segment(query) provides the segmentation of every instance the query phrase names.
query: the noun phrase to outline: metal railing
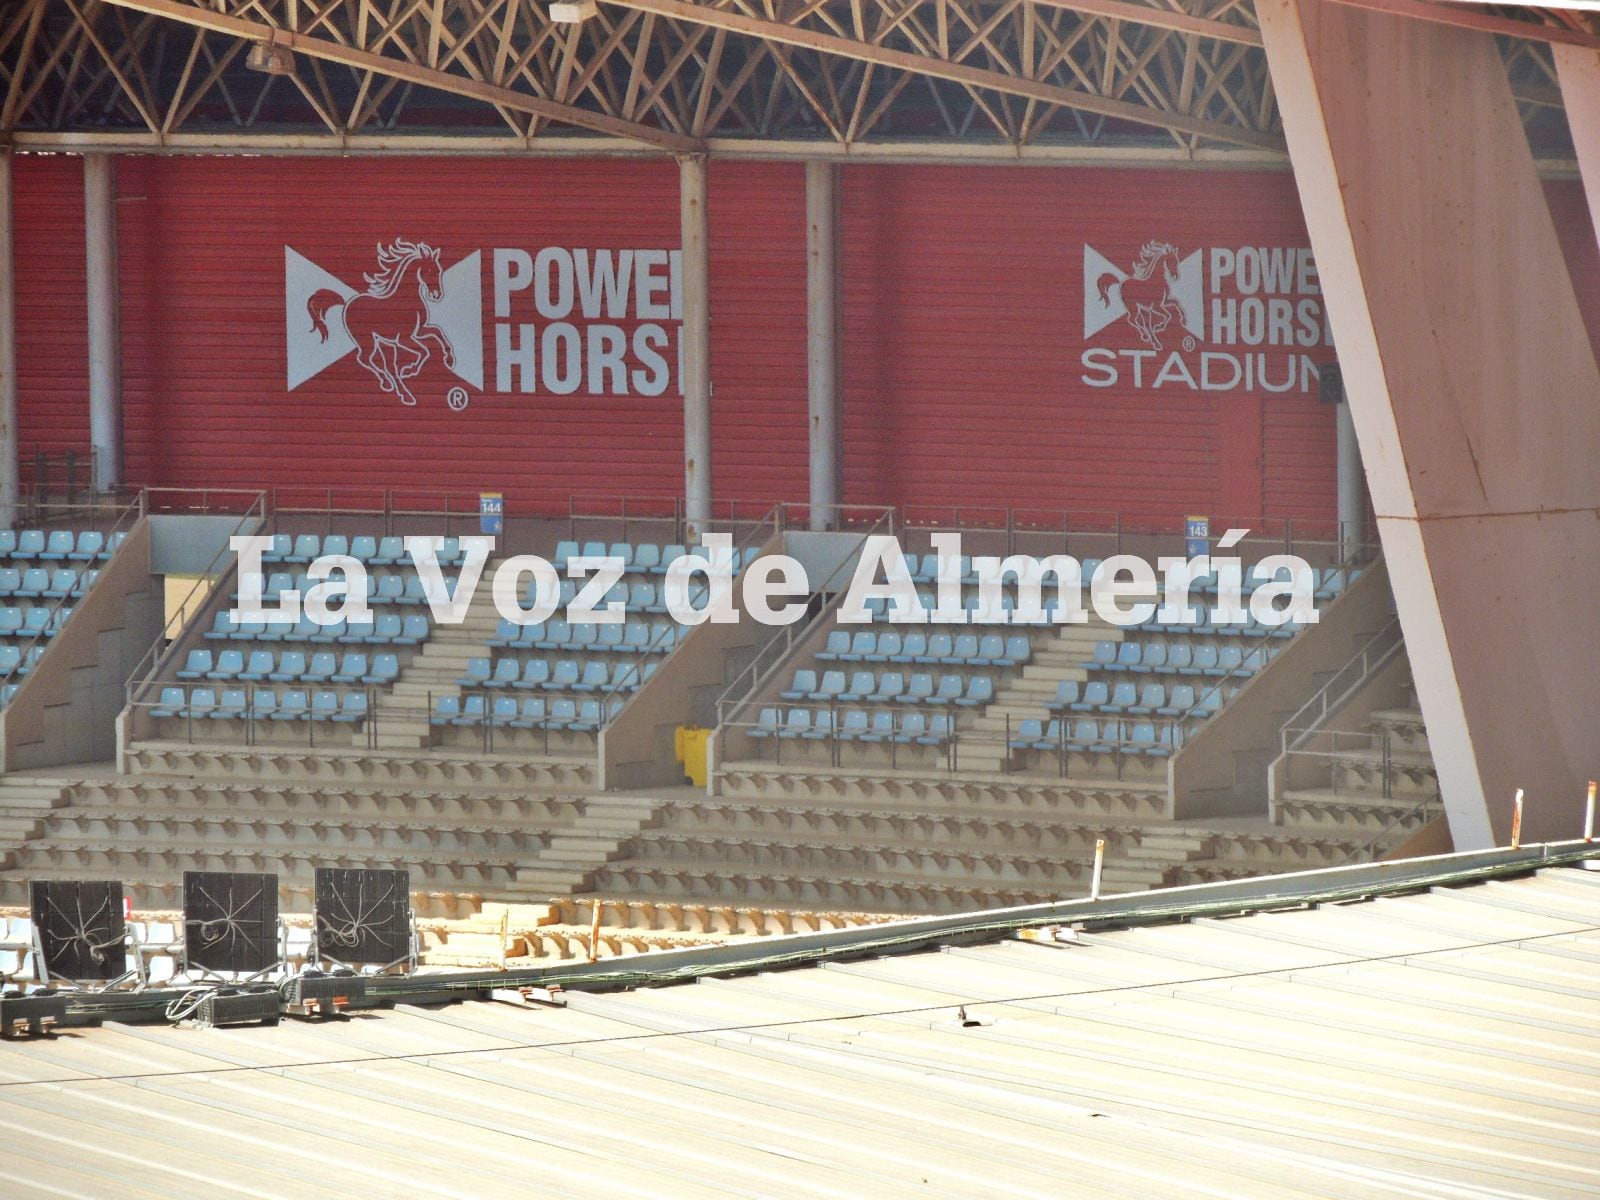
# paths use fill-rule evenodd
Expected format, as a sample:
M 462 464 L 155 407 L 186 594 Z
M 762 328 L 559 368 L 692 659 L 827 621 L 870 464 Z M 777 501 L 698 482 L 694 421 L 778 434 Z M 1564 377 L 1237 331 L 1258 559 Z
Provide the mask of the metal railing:
M 224 580 L 234 575 L 236 564 L 228 539 L 222 545 L 204 569 L 133 670 L 126 683 L 126 699 L 129 706 L 135 706 L 149 687 L 164 673 L 182 641 L 181 635 L 188 624 L 211 604 L 216 590 Z M 265 493 L 226 489 L 151 489 L 145 503 L 160 506 L 155 510 L 166 513 L 204 513 L 214 515 L 230 515 L 242 508 L 238 522 L 230 534 L 230 538 L 260 527 L 267 517 Z M 218 501 L 225 496 L 230 502 L 227 507 L 219 506 Z
M 62 596 L 55 598 L 42 625 L 24 645 L 19 645 L 19 658 L 0 678 L 0 689 L 25 676 L 35 667 L 52 641 L 64 632 L 78 604 L 88 594 L 80 573 L 77 585 Z M 146 514 L 146 494 L 141 492 L 115 511 L 108 526 L 105 522 L 106 509 L 103 505 L 73 506 L 56 506 L 54 520 L 70 519 L 75 511 L 95 516 L 90 526 L 104 532 L 107 546 L 128 533 Z M 104 569 L 96 565 L 103 561 L 109 566 L 110 557 L 104 560 L 97 558 L 83 563 L 83 572 Z M 112 556 L 121 551 L 119 545 L 112 549 Z
M 1320 727 L 1323 722 L 1361 688 L 1371 676 L 1405 648 L 1399 621 L 1396 615 L 1291 716 L 1280 727 L 1281 752 L 1287 754 L 1300 745 Z
M 1110 762 L 1115 779 L 1123 779 L 1131 762 L 1160 763 L 1183 746 L 1186 733 L 1177 721 L 1097 717 L 1100 733 L 1109 719 L 1119 723 L 1111 735 L 1082 740 L 1072 735 L 1070 719 L 1061 719 L 1055 737 L 1023 738 L 1008 716 L 1003 734 L 960 729 L 955 718 L 961 709 L 936 705 L 887 709 L 890 721 L 848 729 L 842 727 L 841 713 L 866 711 L 859 706 L 777 703 L 780 719 L 776 725 L 747 721 L 730 722 L 720 727 L 719 738 L 741 733 L 755 752 L 754 761 L 783 766 L 785 746 L 826 745 L 829 767 L 855 766 L 845 761 L 845 749 L 887 750 L 889 762 L 876 764 L 896 769 L 903 755 L 916 755 L 918 767 L 927 767 L 931 756 L 943 772 L 980 771 L 1008 774 L 1047 763 L 1054 778 L 1107 777 L 1096 767 Z M 812 721 L 825 714 L 827 722 L 810 724 L 799 731 L 785 724 L 784 712 L 797 709 L 808 710 Z M 1152 724 L 1154 739 L 1134 739 L 1130 726 Z M 948 716 L 948 727 L 929 726 L 929 717 Z M 726 765 L 752 761 L 723 753 Z M 814 762 L 808 755 L 796 761 L 791 750 L 791 762 L 801 766 Z M 1084 767 L 1079 775 L 1071 768 L 1075 759 Z M 924 720 L 913 724 L 908 718 L 918 715 Z M 771 744 L 772 756 L 768 759 L 765 746 Z
M 726 686 L 718 698 L 716 706 L 718 726 L 722 726 L 732 721 L 747 704 L 764 689 L 784 666 L 797 645 L 825 618 L 835 614 L 848 592 L 842 584 L 853 575 L 855 555 L 847 555 L 820 584 L 813 586 L 805 601 L 805 614 L 798 620 L 784 627 L 760 649 L 749 664 Z M 885 509 L 863 529 L 854 531 L 865 537 L 886 531 L 892 534 L 895 526 L 895 515 L 893 509 Z
M 1436 774 L 1430 754 L 1397 750 L 1394 745 L 1395 736 L 1391 730 L 1363 731 L 1322 730 L 1309 731 L 1309 737 L 1285 754 L 1290 763 L 1316 762 L 1327 769 L 1329 789 L 1336 794 L 1371 795 L 1371 791 L 1365 788 L 1341 793 L 1341 768 L 1350 774 L 1376 777 L 1382 799 L 1394 799 L 1396 778 L 1434 778 L 1436 787 Z

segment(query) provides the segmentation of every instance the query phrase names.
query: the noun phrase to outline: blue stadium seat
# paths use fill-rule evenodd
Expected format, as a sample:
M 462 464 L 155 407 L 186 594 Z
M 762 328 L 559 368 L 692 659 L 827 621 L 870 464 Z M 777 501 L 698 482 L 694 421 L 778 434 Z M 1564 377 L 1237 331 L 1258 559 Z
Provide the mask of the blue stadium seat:
M 306 671 L 307 662 L 305 652 L 298 650 L 285 650 L 279 656 L 276 669 L 268 673 L 267 679 L 276 682 L 286 682 L 299 679 Z
M 405 587 L 405 578 L 398 574 L 390 573 L 369 578 L 369 603 L 376 605 L 395 605 L 404 603 Z
M 824 672 L 817 688 L 808 694 L 807 698 L 816 701 L 825 701 L 837 698 L 846 689 L 846 680 L 845 673 L 841 670 L 829 670 Z
M 350 551 L 350 540 L 346 535 L 330 534 L 323 539 L 320 554 L 326 556 L 338 555 L 343 556 L 348 556 Z
M 625 572 L 633 570 L 634 554 L 634 548 L 631 543 L 623 542 L 614 542 L 609 546 L 606 556 L 621 560 L 622 567 Z
M 1192 655 L 1192 672 L 1207 675 L 1219 675 L 1227 673 L 1218 669 L 1218 651 L 1216 646 L 1208 644 L 1194 647 Z
M 815 657 L 821 661 L 829 661 L 841 659 L 848 652 L 850 645 L 850 635 L 846 632 L 836 629 L 828 634 L 824 647 L 818 651 Z
M 848 709 L 839 714 L 836 730 L 836 736 L 845 740 L 853 740 L 869 730 L 869 714 L 863 709 Z
M 1028 718 L 1020 721 L 1015 734 L 1011 737 L 1009 744 L 1012 749 L 1031 749 L 1038 748 L 1044 737 L 1043 723 L 1037 719 Z
M 302 689 L 289 689 L 282 694 L 275 710 L 271 714 L 272 720 L 292 721 L 306 719 L 309 712 L 307 692 Z
M 338 712 L 331 714 L 332 721 L 344 723 L 354 723 L 365 719 L 368 710 L 367 697 L 364 692 L 348 692 L 343 696 Z
M 36 559 L 42 556 L 46 546 L 46 536 L 43 530 L 32 529 L 21 531 L 18 537 L 13 557 L 24 559 Z
M 1236 645 L 1226 645 L 1219 649 L 1217 666 L 1214 671 L 1208 671 L 1209 674 L 1248 676 L 1254 673 L 1255 665 L 1245 667 L 1243 649 Z M 1258 664 L 1261 660 L 1258 655 L 1252 662 Z
M 217 705 L 217 698 L 216 691 L 211 688 L 196 688 L 190 693 L 187 708 L 188 715 L 195 718 L 208 717 Z
M 274 689 L 258 688 L 253 691 L 250 702 L 251 706 L 248 715 L 257 720 L 271 719 L 277 709 L 278 697 Z
M 372 657 L 369 671 L 361 677 L 362 684 L 387 684 L 393 682 L 399 674 L 398 657 L 392 653 L 378 653 Z
M 524 697 L 521 702 L 519 715 L 508 723 L 514 728 L 531 729 L 543 724 L 546 717 L 546 701 L 544 697 Z
M 1142 645 L 1139 663 L 1128 667 L 1131 671 L 1139 673 L 1148 673 L 1166 670 L 1168 663 L 1168 648 L 1165 642 L 1149 642 Z
M 1166 671 L 1183 674 L 1191 672 L 1193 665 L 1193 648 L 1188 642 L 1176 642 L 1167 644 L 1166 653 Z
M 773 736 L 776 732 L 778 724 L 778 708 L 769 706 L 760 709 L 756 723 L 750 727 L 746 731 L 750 737 L 764 739 Z
M 993 700 L 993 681 L 991 677 L 984 675 L 978 675 L 970 678 L 967 688 L 966 694 L 955 702 L 959 705 L 973 707 L 986 705 Z
M 563 540 L 558 542 L 556 549 L 551 561 L 558 571 L 563 569 L 568 559 L 577 557 L 581 554 L 579 544 L 573 540 Z
M 1173 731 L 1171 726 L 1162 726 L 1159 732 L 1151 722 L 1140 722 L 1132 725 L 1125 748 L 1131 752 L 1158 757 L 1167 757 L 1173 752 Z
M 571 685 L 573 691 L 590 692 L 603 689 L 606 685 L 609 678 L 609 673 L 606 663 L 599 661 L 591 661 L 584 665 L 579 679 Z
M 1138 701 L 1137 684 L 1131 681 L 1122 681 L 1115 684 L 1108 702 L 1101 706 L 1101 711 L 1110 712 L 1123 712 L 1135 705 Z
M 19 568 L 9 567 L 0 569 L 0 595 L 15 595 L 21 587 L 22 572 Z
M 1107 748 L 1101 737 L 1100 722 L 1090 719 L 1079 719 L 1072 722 L 1072 727 L 1066 738 L 1066 749 L 1080 753 L 1095 753 L 1102 752 Z
M 586 558 L 604 558 L 607 554 L 607 547 L 605 543 L 600 541 L 585 541 L 582 548 L 582 556 Z
M 265 680 L 274 671 L 275 657 L 271 651 L 257 650 L 251 652 L 243 670 L 238 673 L 240 681 L 257 682 Z
M 538 648 L 553 649 L 565 647 L 571 643 L 571 628 L 567 621 L 557 618 L 545 623 L 542 634 L 531 644 Z
M 376 636 L 376 627 L 374 619 L 370 618 L 364 621 L 360 620 L 350 620 L 346 622 L 344 629 L 340 632 L 338 640 L 343 643 L 350 644 L 363 643 Z
M 1095 667 L 1105 668 L 1110 667 L 1116 662 L 1118 643 L 1107 640 L 1102 640 L 1095 643 L 1091 660 L 1084 665 Z
M 1075 680 L 1065 680 L 1058 683 L 1056 694 L 1046 705 L 1049 710 L 1056 711 L 1066 708 L 1079 700 L 1080 684 Z
M 176 673 L 177 679 L 192 680 L 207 677 L 213 668 L 213 656 L 211 650 L 193 649 L 188 652 L 185 663 Z
M 874 634 L 874 651 L 869 655 L 863 656 L 865 661 L 881 662 L 898 661 L 903 651 L 904 639 L 900 632 L 891 630 Z
M 579 704 L 575 719 L 569 721 L 568 729 L 579 732 L 597 731 L 604 722 L 603 710 L 599 701 L 595 699 L 585 699 Z
M 854 671 L 851 676 L 848 686 L 835 697 L 838 701 L 849 703 L 861 701 L 871 694 L 877 686 L 877 680 L 873 671 Z
M 65 560 L 75 549 L 75 536 L 71 530 L 51 530 L 48 534 L 45 548 L 39 552 L 37 557 L 42 560 Z
M 507 688 L 513 686 L 521 676 L 521 664 L 516 658 L 502 658 L 495 662 L 493 672 L 488 682 L 490 686 L 497 688 Z
M 430 715 L 430 724 L 437 726 L 451 724 L 461 713 L 461 697 L 448 695 L 438 697 L 435 702 L 433 711 Z
M 943 665 L 977 665 L 980 654 L 980 640 L 977 634 L 961 634 L 954 638 L 950 654 L 942 656 L 939 660 Z
M 1166 705 L 1167 698 L 1165 685 L 1157 683 L 1145 683 L 1140 690 L 1137 704 L 1129 706 L 1128 712 L 1137 715 L 1148 715 L 1156 713 Z
M 49 569 L 44 568 L 29 568 L 23 572 L 20 586 L 15 594 L 25 597 L 42 597 L 49 588 L 51 578 Z
M 810 728 L 811 720 L 811 713 L 809 709 L 801 708 L 791 708 L 788 713 L 786 720 L 778 732 L 779 738 L 799 738 Z
M 184 710 L 186 703 L 185 689 L 181 687 L 168 686 L 161 689 L 158 702 L 151 710 L 151 716 L 158 718 L 168 718 L 177 716 Z
M 330 677 L 333 683 L 357 684 L 367 674 L 368 668 L 367 654 L 360 652 L 345 652 L 339 670 Z
M 651 569 L 654 573 L 666 574 L 672 564 L 685 555 L 686 551 L 684 545 L 672 544 L 662 548 L 658 563 Z
M 284 557 L 286 561 L 298 563 L 308 563 L 319 556 L 320 548 L 320 540 L 317 534 L 302 534 L 295 537 L 292 549 L 289 554 Z
M 954 663 L 958 662 L 954 654 L 954 637 L 948 633 L 937 633 L 928 635 L 927 652 L 913 660 L 918 663 L 927 664 Z
M 3 529 L 0 533 L 0 557 L 14 557 L 18 544 L 18 537 L 15 530 Z
M 372 634 L 365 638 L 366 644 L 377 645 L 386 645 L 397 642 L 402 635 L 403 625 L 401 616 L 396 613 L 385 613 L 377 616 Z
M 1164 703 L 1155 709 L 1156 714 L 1164 716 L 1181 716 L 1187 714 L 1195 705 L 1195 688 L 1189 684 L 1181 684 L 1173 686 Z
M 491 675 L 491 667 L 490 660 L 486 657 L 473 657 L 468 659 L 464 675 L 457 680 L 458 687 L 478 687 L 487 683 Z
M 924 672 L 916 672 L 911 674 L 906 689 L 900 698 L 901 702 L 912 702 L 921 703 L 930 700 L 934 693 L 935 687 L 932 674 Z
M 392 535 L 381 537 L 375 553 L 368 560 L 371 565 L 399 565 L 409 561 L 409 555 L 405 548 L 403 537 Z
M 811 669 L 798 669 L 795 674 L 789 688 L 783 690 L 780 694 L 780 699 L 792 701 L 809 698 L 817 689 L 817 673 Z
M 910 632 L 902 635 L 902 644 L 899 653 L 889 655 L 889 661 L 904 664 L 919 662 L 927 652 L 927 634 L 920 632 Z
M 879 676 L 877 687 L 868 699 L 881 703 L 898 701 L 906 691 L 905 677 L 902 672 L 885 672 Z
M 936 712 L 929 716 L 925 732 L 915 738 L 916 743 L 924 745 L 942 745 L 949 740 L 952 728 L 952 717 L 946 712 Z
M 51 609 L 41 606 L 37 606 L 27 609 L 20 632 L 24 637 L 36 637 L 41 634 L 53 634 L 54 630 L 50 629 Z
M 1109 702 L 1109 686 L 1105 681 L 1094 680 L 1086 683 L 1082 691 L 1081 699 L 1069 704 L 1070 711 L 1085 712 L 1098 710 Z
M 553 667 L 549 687 L 558 690 L 572 690 L 579 681 L 581 676 L 581 666 L 576 660 L 558 660 Z
M 18 670 L 22 663 L 22 652 L 20 647 L 10 644 L 0 646 L 0 675 L 9 674 Z
M 898 730 L 893 736 L 892 740 L 898 743 L 907 744 L 918 741 L 927 735 L 928 731 L 927 717 L 921 710 L 914 710 L 904 714 L 900 720 Z
M 208 674 L 208 678 L 216 680 L 227 680 L 236 678 L 244 669 L 245 662 L 243 651 L 236 649 L 225 649 L 218 655 L 212 670 Z
M 521 675 L 513 686 L 520 688 L 542 688 L 548 685 L 551 675 L 551 669 L 548 661 L 541 658 L 527 660 L 523 667 Z
M 802 738 L 812 740 L 822 740 L 831 738 L 834 732 L 834 720 L 832 711 L 823 710 L 813 714 L 811 726 L 800 734 Z
M 462 697 L 459 712 L 451 719 L 450 724 L 457 726 L 473 726 L 482 725 L 487 717 L 486 697 L 479 692 Z
M 243 689 L 223 689 L 217 704 L 207 715 L 212 719 L 225 720 L 242 718 L 245 714 L 247 692 Z
M 661 546 L 654 544 L 643 544 L 635 547 L 633 556 L 632 569 L 636 572 L 644 572 L 653 571 L 660 562 L 661 554 Z
M 293 546 L 293 538 L 287 534 L 274 534 L 269 546 L 264 549 L 262 556 L 263 563 L 271 563 L 285 561 L 292 552 Z
M 301 677 L 308 682 L 321 683 L 329 681 L 337 668 L 337 658 L 335 653 L 330 651 L 313 652 L 309 665 Z
M 955 674 L 944 674 L 939 677 L 932 700 L 936 703 L 943 704 L 958 703 L 963 695 L 964 683 L 962 676 Z
M 427 640 L 430 634 L 429 617 L 425 614 L 408 614 L 403 619 L 403 628 L 401 637 L 394 640 L 396 645 L 417 645 Z
M 377 542 L 375 537 L 370 535 L 360 535 L 351 539 L 350 545 L 347 553 L 363 563 L 370 563 L 377 555 Z
M 578 707 L 575 700 L 568 698 L 558 698 L 551 702 L 546 720 L 547 726 L 553 729 L 566 729 L 572 726 L 578 719 Z
M 624 633 L 622 649 L 636 653 L 642 653 L 649 649 L 652 636 L 652 626 L 642 623 L 629 623 L 623 627 Z

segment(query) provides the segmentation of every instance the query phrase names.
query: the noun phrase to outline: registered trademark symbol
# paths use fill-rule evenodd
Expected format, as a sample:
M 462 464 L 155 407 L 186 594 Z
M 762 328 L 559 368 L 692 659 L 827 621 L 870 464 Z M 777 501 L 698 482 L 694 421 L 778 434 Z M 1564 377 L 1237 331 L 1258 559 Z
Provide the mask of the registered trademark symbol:
M 452 411 L 463 411 L 469 403 L 469 394 L 463 387 L 455 386 L 448 391 L 446 399 L 449 407 Z
M 1196 346 L 1196 340 L 1191 336 L 1185 336 L 1183 340 L 1183 349 L 1187 352 L 1192 352 Z

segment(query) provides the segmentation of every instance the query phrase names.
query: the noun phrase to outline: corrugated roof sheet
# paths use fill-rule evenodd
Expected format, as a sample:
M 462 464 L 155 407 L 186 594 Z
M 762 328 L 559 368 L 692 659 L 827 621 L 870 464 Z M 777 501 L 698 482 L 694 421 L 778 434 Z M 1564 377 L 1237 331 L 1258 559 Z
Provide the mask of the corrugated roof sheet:
M 8 1196 L 346 1196 L 371 1191 L 433 1196 L 1081 1197 L 1574 1197 L 1600 1194 L 1600 873 L 1555 867 L 1526 878 L 1318 909 L 1085 934 L 1076 945 L 1004 942 L 619 994 L 570 994 L 566 1010 L 477 1003 L 361 1014 L 343 1022 L 224 1030 L 114 1025 L 0 1047 L 0 1192 Z

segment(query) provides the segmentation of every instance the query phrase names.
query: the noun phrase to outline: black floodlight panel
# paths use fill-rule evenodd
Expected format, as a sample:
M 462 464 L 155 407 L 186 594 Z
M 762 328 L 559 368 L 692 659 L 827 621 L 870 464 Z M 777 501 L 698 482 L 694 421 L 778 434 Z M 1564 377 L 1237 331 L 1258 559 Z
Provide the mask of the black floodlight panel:
M 315 873 L 314 916 L 317 952 L 324 957 L 347 963 L 391 964 L 409 956 L 411 940 L 409 870 L 318 868 Z
M 255 973 L 268 969 L 280 961 L 278 920 L 279 912 L 277 875 L 268 874 L 190 871 L 184 873 L 184 944 L 187 965 L 217 972 Z
M 123 884 L 118 881 L 32 881 L 30 889 L 31 917 L 39 938 L 45 968 L 51 978 L 81 981 L 111 981 L 127 973 Z

